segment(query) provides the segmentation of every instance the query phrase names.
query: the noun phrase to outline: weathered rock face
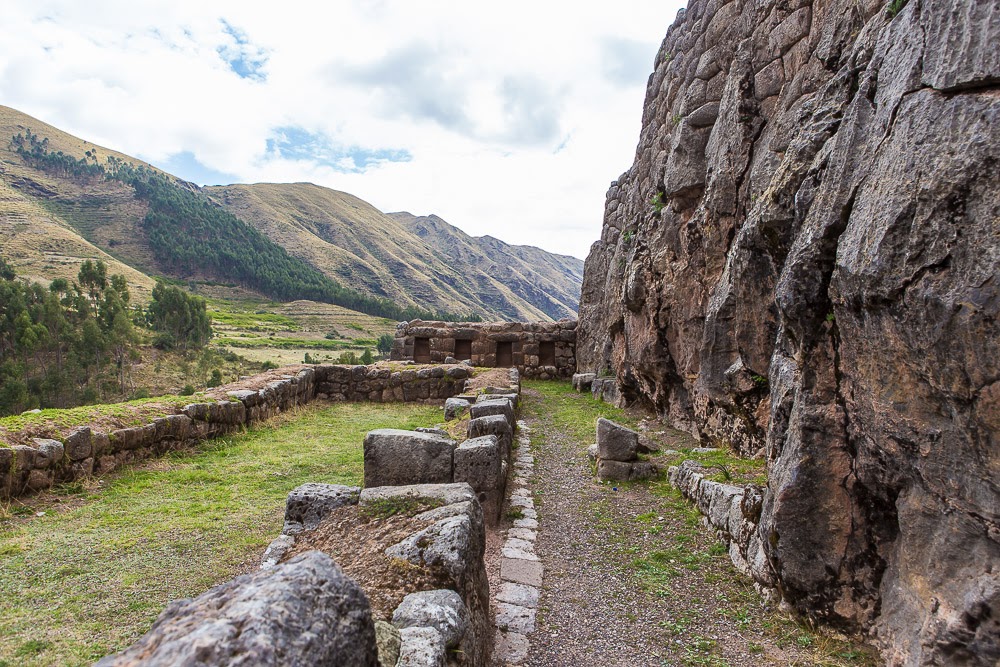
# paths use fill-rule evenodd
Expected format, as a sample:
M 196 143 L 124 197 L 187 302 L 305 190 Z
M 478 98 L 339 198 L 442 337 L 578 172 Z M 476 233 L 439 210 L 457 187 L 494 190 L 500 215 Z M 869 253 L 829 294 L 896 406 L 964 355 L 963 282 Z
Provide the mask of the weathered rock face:
M 212 589 L 195 599 L 175 601 L 162 613 L 150 631 L 125 651 L 105 658 L 97 664 L 104 666 L 153 665 L 353 665 L 377 667 L 375 633 L 368 601 L 360 587 L 347 577 L 328 556 L 316 551 L 310 551 L 272 569 L 245 575 Z
M 645 399 L 682 428 L 750 454 L 765 447 L 771 471 L 758 529 L 784 598 L 811 617 L 850 629 L 874 629 L 889 664 L 993 664 L 1000 659 L 1000 331 L 1000 188 L 1000 0 L 911 0 L 893 17 L 885 0 L 693 0 L 667 33 L 649 83 L 636 162 L 609 190 L 603 234 L 587 258 L 577 342 L 579 371 L 614 375 L 622 400 Z

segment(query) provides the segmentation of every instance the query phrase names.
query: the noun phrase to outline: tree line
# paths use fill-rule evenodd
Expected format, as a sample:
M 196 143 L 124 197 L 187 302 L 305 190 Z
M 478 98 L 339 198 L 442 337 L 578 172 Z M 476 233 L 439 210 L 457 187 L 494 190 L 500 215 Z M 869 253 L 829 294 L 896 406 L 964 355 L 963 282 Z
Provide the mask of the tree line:
M 371 297 L 341 285 L 302 260 L 289 255 L 287 251 L 254 228 L 208 199 L 203 193 L 187 187 L 143 165 L 136 165 L 110 155 L 105 165 L 100 164 L 95 151 L 88 151 L 85 158 L 78 160 L 61 152 L 48 151 L 48 138 L 41 139 L 30 131 L 12 136 L 11 147 L 27 163 L 41 170 L 68 178 L 91 182 L 96 178 L 115 180 L 131 186 L 139 198 L 147 202 L 149 209 L 142 223 L 152 251 L 159 262 L 181 276 L 205 273 L 222 280 L 230 280 L 277 300 L 307 299 L 338 305 L 368 314 L 397 320 L 434 319 L 453 321 L 479 319 L 478 315 L 459 316 L 448 312 L 433 312 L 413 307 L 403 307 L 385 298 Z
M 108 274 L 106 265 L 100 261 L 85 260 L 74 282 L 57 278 L 47 287 L 37 283 L 19 280 L 10 265 L 0 256 L 0 415 L 15 414 L 31 408 L 63 407 L 94 402 L 109 394 L 127 394 L 134 390 L 131 377 L 132 366 L 139 358 L 139 348 L 145 337 L 143 329 L 151 327 L 160 346 L 190 348 L 203 346 L 212 333 L 204 300 L 188 295 L 177 288 L 158 284 L 148 311 L 132 305 L 125 276 Z

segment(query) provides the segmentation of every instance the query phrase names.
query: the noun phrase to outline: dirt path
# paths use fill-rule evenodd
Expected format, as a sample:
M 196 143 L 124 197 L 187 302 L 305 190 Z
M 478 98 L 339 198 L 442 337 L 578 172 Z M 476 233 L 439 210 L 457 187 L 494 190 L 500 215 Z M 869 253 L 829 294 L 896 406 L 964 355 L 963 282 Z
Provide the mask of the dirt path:
M 526 387 L 524 418 L 531 429 L 535 469 L 529 483 L 538 513 L 539 528 L 534 550 L 544 567 L 544 578 L 527 660 L 520 664 L 536 666 L 645 665 L 848 665 L 869 664 L 867 655 L 846 643 L 815 635 L 778 614 L 731 565 L 724 547 L 701 525 L 698 514 L 663 482 L 616 485 L 597 483 L 585 451 L 590 442 L 566 428 L 551 400 Z M 686 435 L 667 429 L 656 437 L 664 449 L 694 446 Z M 580 396 L 573 417 L 594 419 L 589 413 L 590 396 Z

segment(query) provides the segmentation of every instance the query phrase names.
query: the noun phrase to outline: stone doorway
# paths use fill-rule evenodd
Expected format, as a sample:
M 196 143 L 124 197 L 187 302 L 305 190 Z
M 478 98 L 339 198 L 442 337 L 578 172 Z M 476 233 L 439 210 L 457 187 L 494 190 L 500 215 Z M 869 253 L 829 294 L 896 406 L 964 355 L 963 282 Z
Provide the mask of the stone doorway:
M 472 340 L 455 340 L 455 344 L 454 357 L 459 360 L 471 360 L 472 356 Z
M 512 348 L 512 342 L 497 342 L 496 347 L 496 367 L 509 367 L 513 365 Z
M 418 363 L 431 363 L 430 344 L 430 339 L 425 337 L 418 337 L 414 339 L 414 361 Z
M 539 366 L 555 366 L 555 342 L 551 341 L 539 342 Z

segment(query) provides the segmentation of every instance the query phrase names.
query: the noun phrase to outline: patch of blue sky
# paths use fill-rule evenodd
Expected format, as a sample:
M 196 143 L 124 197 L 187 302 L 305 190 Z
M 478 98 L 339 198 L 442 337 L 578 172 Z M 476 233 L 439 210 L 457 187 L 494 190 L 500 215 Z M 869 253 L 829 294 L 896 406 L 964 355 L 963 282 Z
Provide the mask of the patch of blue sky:
M 345 146 L 336 144 L 324 135 L 310 132 L 300 127 L 289 126 L 275 129 L 272 137 L 267 140 L 267 153 L 284 159 L 312 161 L 343 173 L 363 173 L 369 169 L 388 162 L 410 162 L 413 156 L 405 149 L 370 149 L 357 146 Z
M 242 78 L 257 81 L 266 81 L 266 73 L 264 69 L 268 59 L 266 51 L 253 45 L 245 32 L 233 26 L 225 20 L 221 20 L 224 32 L 232 38 L 236 45 L 228 44 L 217 47 L 217 51 L 220 56 L 229 66 L 232 71 Z
M 212 169 L 199 162 L 191 151 L 185 151 L 179 153 L 175 153 L 165 160 L 152 163 L 157 167 L 184 180 L 192 182 L 201 186 L 210 185 L 226 185 L 241 182 L 238 176 Z

